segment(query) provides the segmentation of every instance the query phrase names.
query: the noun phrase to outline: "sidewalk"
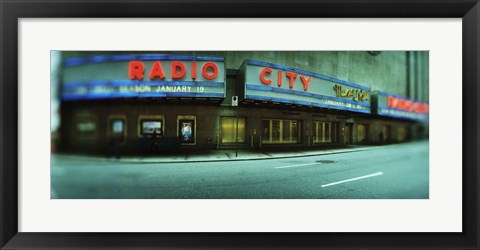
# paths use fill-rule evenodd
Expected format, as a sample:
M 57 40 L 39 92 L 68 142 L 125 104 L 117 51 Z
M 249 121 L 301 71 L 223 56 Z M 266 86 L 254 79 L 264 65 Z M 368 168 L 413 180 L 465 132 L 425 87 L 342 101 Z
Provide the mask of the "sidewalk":
M 159 153 L 155 155 L 137 156 L 125 156 L 118 159 L 98 156 L 88 156 L 76 155 L 56 154 L 57 157 L 81 160 L 99 160 L 116 162 L 135 163 L 169 163 L 202 162 L 229 161 L 263 160 L 283 158 L 305 157 L 323 155 L 344 153 L 368 150 L 381 147 L 382 146 L 369 146 L 347 145 L 341 147 L 317 149 L 294 149 L 290 150 L 282 149 L 239 149 L 237 157 L 235 155 L 235 149 L 225 149 L 211 150 L 195 151 L 172 153 Z

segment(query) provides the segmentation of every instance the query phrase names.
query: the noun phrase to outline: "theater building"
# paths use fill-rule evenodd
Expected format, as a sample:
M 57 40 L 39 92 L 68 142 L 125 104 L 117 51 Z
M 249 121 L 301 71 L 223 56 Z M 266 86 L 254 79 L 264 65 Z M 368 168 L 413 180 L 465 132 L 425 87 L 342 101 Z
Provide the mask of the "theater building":
M 385 52 L 379 53 L 355 52 L 149 52 L 144 53 L 108 52 L 62 52 L 63 62 L 59 74 L 60 125 L 58 131 L 57 150 L 63 152 L 106 154 L 113 146 L 123 154 L 141 154 L 167 150 L 171 151 L 232 148 L 238 141 L 239 148 L 310 148 L 349 144 L 384 144 L 426 138 L 428 133 L 428 52 Z

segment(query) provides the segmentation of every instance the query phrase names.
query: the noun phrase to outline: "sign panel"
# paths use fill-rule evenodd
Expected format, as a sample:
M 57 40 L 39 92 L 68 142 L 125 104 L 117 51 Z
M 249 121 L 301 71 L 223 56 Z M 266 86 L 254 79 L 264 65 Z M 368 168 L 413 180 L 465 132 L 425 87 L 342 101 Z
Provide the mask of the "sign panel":
M 96 56 L 84 58 L 68 58 L 64 62 L 62 93 L 62 100 L 66 101 L 99 99 L 149 97 L 160 97 L 225 98 L 225 77 L 224 58 L 220 57 L 187 56 L 175 55 L 116 55 L 114 56 Z
M 141 123 L 142 134 L 145 135 L 151 135 L 155 134 L 161 136 L 162 136 L 162 121 L 158 120 L 143 120 Z
M 112 132 L 115 134 L 123 134 L 124 132 L 124 121 L 119 119 L 112 121 Z
M 365 113 L 370 113 L 370 88 L 324 75 L 276 64 L 251 60 L 246 60 L 242 66 L 245 73 L 245 99 L 302 105 L 325 108 L 346 110 Z
M 194 143 L 195 135 L 195 129 L 194 131 L 195 125 L 195 120 L 191 119 L 182 119 L 180 120 L 179 121 L 179 131 L 181 143 Z
M 404 97 L 392 94 L 379 91 L 373 91 L 372 93 L 374 102 L 372 102 L 374 107 L 375 112 L 379 115 L 392 117 L 397 118 L 414 120 L 424 122 L 428 122 L 429 116 L 429 105 L 425 103 L 420 102 Z
M 232 106 L 238 106 L 238 96 L 232 96 Z

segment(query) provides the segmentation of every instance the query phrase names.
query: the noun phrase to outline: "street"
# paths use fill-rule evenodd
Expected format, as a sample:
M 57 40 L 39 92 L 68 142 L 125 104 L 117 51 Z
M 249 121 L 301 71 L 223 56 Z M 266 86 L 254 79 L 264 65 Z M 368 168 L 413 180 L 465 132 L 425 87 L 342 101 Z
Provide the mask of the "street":
M 429 199 L 429 141 L 380 146 L 367 150 L 315 156 L 256 160 L 196 162 L 161 163 L 141 162 L 124 162 L 113 159 L 108 160 L 74 159 L 52 154 L 51 179 L 51 199 Z

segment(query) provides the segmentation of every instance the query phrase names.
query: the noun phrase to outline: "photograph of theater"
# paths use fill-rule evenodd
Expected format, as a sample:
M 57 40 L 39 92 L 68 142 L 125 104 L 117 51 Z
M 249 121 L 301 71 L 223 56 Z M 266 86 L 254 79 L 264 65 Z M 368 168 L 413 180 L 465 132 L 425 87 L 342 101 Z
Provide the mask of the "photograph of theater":
M 158 152 L 171 151 L 239 148 L 243 149 L 286 148 L 318 148 L 336 145 L 376 145 L 397 143 L 428 138 L 429 58 L 428 51 L 190 51 L 131 52 L 88 51 L 63 51 L 56 54 L 61 57 L 61 63 L 54 76 L 58 80 L 51 97 L 57 100 L 51 116 L 58 116 L 57 126 L 52 129 L 52 151 L 57 152 L 104 155 L 113 150 L 122 155 L 154 154 Z
M 51 199 L 429 199 L 429 51 L 147 51 L 143 52 L 115 51 L 51 51 Z

